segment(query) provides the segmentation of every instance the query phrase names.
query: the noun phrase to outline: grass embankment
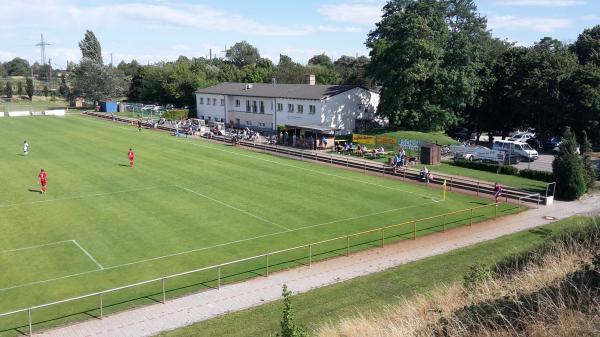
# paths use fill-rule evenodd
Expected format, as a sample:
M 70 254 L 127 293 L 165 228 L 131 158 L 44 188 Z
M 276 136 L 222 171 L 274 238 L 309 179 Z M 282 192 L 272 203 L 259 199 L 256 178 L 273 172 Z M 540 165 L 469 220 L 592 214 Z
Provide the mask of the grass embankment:
M 314 330 L 326 323 L 341 317 L 354 316 L 357 312 L 366 313 L 380 313 L 388 305 L 394 304 L 404 298 L 409 300 L 417 294 L 426 294 L 442 284 L 448 285 L 460 281 L 471 265 L 475 262 L 493 264 L 510 256 L 530 250 L 544 241 L 550 235 L 571 226 L 575 223 L 583 223 L 587 220 L 581 218 L 573 218 L 526 231 L 506 236 L 466 248 L 404 265 L 382 272 L 294 296 L 293 300 L 297 322 Z M 160 335 L 164 337 L 203 336 L 269 336 L 278 332 L 282 306 L 281 300 L 251 309 L 230 314 Z
M 396 131 L 378 130 L 373 131 L 365 133 L 371 135 L 381 136 L 396 137 L 402 139 L 406 139 L 422 141 L 432 143 L 436 143 L 442 145 L 458 144 L 458 141 L 451 138 L 442 132 L 424 132 L 414 131 L 400 130 Z
M 69 102 L 62 99 L 51 100 L 51 98 L 38 97 L 34 97 L 32 101 L 27 100 L 23 100 L 12 102 L 6 102 L 0 101 L 0 112 L 15 111 L 43 111 L 48 109 L 57 108 L 65 108 L 69 107 Z
M 405 301 L 386 308 L 383 312 L 371 314 L 363 311 L 361 315 L 321 327 L 315 335 L 321 337 L 420 336 L 570 336 L 597 336 L 600 332 L 600 223 L 593 219 L 588 219 L 588 226 L 575 228 L 552 238 L 539 247 L 490 266 L 478 265 L 469 270 L 463 281 L 444 288 L 438 288 L 433 294 L 417 296 L 409 301 Z

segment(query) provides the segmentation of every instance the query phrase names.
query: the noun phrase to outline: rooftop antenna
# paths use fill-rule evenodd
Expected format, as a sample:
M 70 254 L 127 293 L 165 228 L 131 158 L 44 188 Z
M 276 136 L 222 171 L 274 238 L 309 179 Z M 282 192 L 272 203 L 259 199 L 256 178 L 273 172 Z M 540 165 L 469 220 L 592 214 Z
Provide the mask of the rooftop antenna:
M 41 59 L 42 65 L 44 65 L 46 64 L 45 47 L 45 46 L 52 45 L 44 41 L 43 33 L 42 32 L 40 42 L 35 45 L 35 46 L 39 46 L 41 50 Z

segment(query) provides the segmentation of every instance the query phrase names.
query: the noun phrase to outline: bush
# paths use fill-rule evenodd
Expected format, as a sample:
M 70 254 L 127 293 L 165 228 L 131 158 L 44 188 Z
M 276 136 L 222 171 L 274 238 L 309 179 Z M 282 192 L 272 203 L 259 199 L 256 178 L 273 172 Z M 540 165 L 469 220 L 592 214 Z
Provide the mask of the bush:
M 553 182 L 554 180 L 554 176 L 552 172 L 542 171 L 527 169 L 522 169 L 524 170 L 519 170 L 518 175 L 525 178 L 542 181 L 549 182 Z
M 509 175 L 518 175 L 518 169 L 512 166 L 508 165 L 501 165 L 491 164 L 473 161 L 461 160 L 455 160 L 451 165 L 468 168 L 490 172 L 495 173 Z
M 172 109 L 174 110 L 169 110 L 163 114 L 163 116 L 166 120 L 170 120 L 172 121 L 176 120 L 180 120 L 188 118 L 189 114 L 189 110 L 185 109 Z
M 561 198 L 569 200 L 574 200 L 586 193 L 587 189 L 584 167 L 580 158 L 576 151 L 576 143 L 575 136 L 567 126 L 563 136 L 564 140 L 559 147 L 559 153 L 552 163 L 555 180 L 557 182 L 556 195 Z
M 491 268 L 481 263 L 477 263 L 470 266 L 468 271 L 463 277 L 463 286 L 468 289 L 471 289 L 480 284 L 492 278 L 493 276 L 493 272 Z

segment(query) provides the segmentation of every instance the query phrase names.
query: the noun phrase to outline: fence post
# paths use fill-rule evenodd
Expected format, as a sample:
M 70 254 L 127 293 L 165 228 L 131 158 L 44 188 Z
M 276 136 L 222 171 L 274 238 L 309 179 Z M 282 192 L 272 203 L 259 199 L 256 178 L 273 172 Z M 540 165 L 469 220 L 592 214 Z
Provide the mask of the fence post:
M 451 177 L 450 182 L 450 191 L 452 191 L 453 187 L 453 177 Z
M 350 248 L 350 236 L 347 236 L 347 243 L 346 252 L 346 256 L 349 256 Z
M 413 221 L 413 240 L 416 240 L 416 221 Z
M 363 162 L 364 175 L 365 173 L 366 175 L 366 162 Z
M 447 216 L 445 213 L 443 216 L 443 232 L 445 232 L 446 228 L 446 220 Z
M 166 279 L 164 278 L 163 277 L 161 281 L 162 291 L 163 298 L 162 303 L 165 304 L 166 304 L 166 285 L 165 287 Z
M 104 319 L 103 318 L 103 293 L 101 292 L 99 296 L 100 312 L 100 320 Z
M 32 335 L 32 316 L 31 311 L 32 311 L 30 307 L 28 310 L 28 315 L 29 331 L 29 336 L 31 337 Z
M 269 256 L 268 252 L 265 256 L 266 258 L 265 266 L 266 274 L 265 272 L 265 277 L 268 277 L 269 271 Z
M 330 155 L 330 164 L 331 168 L 333 164 L 333 157 L 334 156 Z
M 480 182 L 478 182 L 477 185 L 477 196 L 479 196 Z
M 309 267 L 313 266 L 312 265 L 312 244 L 309 244 Z
M 384 233 L 385 229 L 382 229 L 381 232 L 381 248 L 385 247 L 384 246 L 385 233 L 384 235 Z
M 347 161 L 346 165 L 347 163 L 347 169 L 349 166 L 349 158 L 347 157 L 346 156 Z
M 218 267 L 217 272 L 217 289 L 220 290 L 221 286 L 221 267 Z
M 471 208 L 470 211 L 470 221 L 469 226 L 472 226 L 473 220 L 473 208 Z
M 494 219 L 495 219 L 497 218 L 498 204 L 495 204 L 494 211 L 495 209 L 494 214 Z

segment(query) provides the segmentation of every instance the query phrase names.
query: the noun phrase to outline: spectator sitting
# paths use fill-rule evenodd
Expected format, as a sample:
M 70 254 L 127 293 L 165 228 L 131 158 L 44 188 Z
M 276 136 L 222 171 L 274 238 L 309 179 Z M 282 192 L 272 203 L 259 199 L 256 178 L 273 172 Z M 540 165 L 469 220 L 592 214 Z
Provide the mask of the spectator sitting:
M 396 154 L 396 155 L 393 160 L 394 173 L 397 173 L 398 168 L 402 166 L 402 159 L 400 155 L 401 154 Z
M 429 171 L 426 166 L 422 166 L 421 170 L 420 171 L 420 179 L 425 180 L 428 178 L 429 172 Z
M 430 172 L 428 172 L 426 178 L 426 182 L 427 184 L 433 181 L 434 179 L 434 177 L 432 173 Z

